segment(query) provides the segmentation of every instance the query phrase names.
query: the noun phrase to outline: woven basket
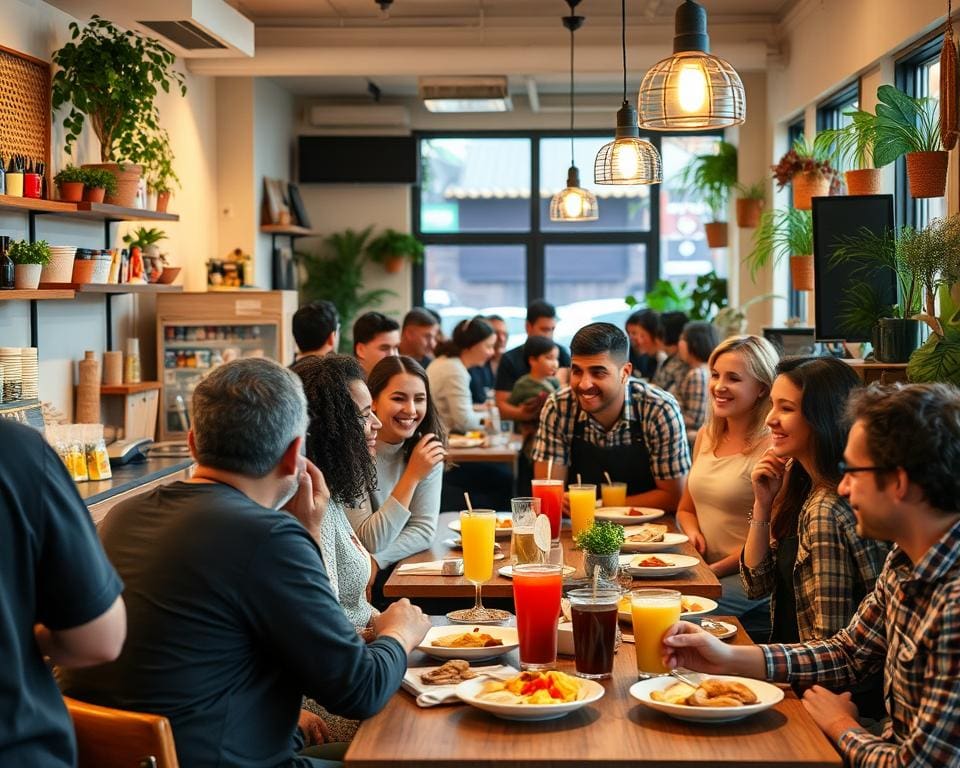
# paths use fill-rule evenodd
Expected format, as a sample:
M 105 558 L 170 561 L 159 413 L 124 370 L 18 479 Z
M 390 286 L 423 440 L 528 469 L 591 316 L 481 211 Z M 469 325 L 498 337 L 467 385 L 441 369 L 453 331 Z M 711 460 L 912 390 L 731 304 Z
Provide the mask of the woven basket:
M 792 187 L 794 208 L 801 210 L 812 210 L 812 196 L 828 196 L 831 183 L 830 177 L 818 172 L 802 172 L 793 176 L 791 181 Z
M 740 228 L 756 228 L 759 224 L 760 217 L 764 204 L 763 200 L 743 198 L 736 199 L 736 207 L 737 223 Z
M 814 264 L 812 255 L 790 255 L 790 266 L 793 290 L 802 291 L 812 291 L 814 288 Z
M 72 280 L 73 268 L 76 250 L 75 248 L 61 248 L 56 246 L 51 248 L 51 257 L 49 261 L 43 268 L 40 279 L 40 283 L 70 283 Z
M 945 193 L 947 169 L 948 165 L 948 154 L 945 150 L 931 152 L 912 152 L 906 154 L 906 164 L 910 195 L 914 198 L 925 198 L 942 197 Z
M 848 195 L 871 195 L 880 194 L 881 188 L 881 175 L 879 169 L 862 169 L 846 171 L 845 177 Z
M 704 228 L 708 245 L 711 248 L 723 248 L 727 247 L 728 241 L 728 224 L 725 222 L 711 222 L 704 224 Z

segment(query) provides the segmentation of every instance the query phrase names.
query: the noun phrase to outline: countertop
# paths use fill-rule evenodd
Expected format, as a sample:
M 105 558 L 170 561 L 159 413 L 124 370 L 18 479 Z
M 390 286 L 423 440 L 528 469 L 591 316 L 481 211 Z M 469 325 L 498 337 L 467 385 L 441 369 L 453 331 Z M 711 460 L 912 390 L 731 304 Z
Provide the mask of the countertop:
M 153 481 L 186 469 L 193 464 L 192 458 L 181 458 L 151 458 L 139 463 L 132 463 L 112 468 L 113 477 L 107 480 L 79 482 L 75 484 L 81 497 L 87 506 L 95 504 Z

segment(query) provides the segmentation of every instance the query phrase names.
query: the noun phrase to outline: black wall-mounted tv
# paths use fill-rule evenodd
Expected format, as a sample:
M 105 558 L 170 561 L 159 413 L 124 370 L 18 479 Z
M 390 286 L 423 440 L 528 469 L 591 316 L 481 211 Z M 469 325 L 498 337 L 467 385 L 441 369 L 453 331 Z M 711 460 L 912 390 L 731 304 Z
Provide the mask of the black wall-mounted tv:
M 298 179 L 301 184 L 369 183 L 374 184 L 416 184 L 419 179 L 419 168 L 416 139 L 411 136 L 300 136 L 298 143 Z
M 845 264 L 831 266 L 830 262 L 840 238 L 856 236 L 864 227 L 877 235 L 894 231 L 893 195 L 864 195 L 860 196 L 829 196 L 813 198 L 814 271 L 815 299 L 815 335 L 817 341 L 870 341 L 869 336 L 852 333 L 842 323 L 843 302 L 852 283 L 858 280 L 870 283 L 884 304 L 897 303 L 897 279 L 892 270 L 881 268 L 871 271 L 861 270 L 853 277 L 854 266 Z

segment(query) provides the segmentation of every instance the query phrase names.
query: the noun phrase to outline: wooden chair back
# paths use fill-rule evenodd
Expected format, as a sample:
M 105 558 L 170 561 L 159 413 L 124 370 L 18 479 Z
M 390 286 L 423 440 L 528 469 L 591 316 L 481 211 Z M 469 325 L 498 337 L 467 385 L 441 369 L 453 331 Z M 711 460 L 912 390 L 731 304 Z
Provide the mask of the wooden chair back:
M 171 725 L 166 717 L 151 714 L 120 710 L 87 703 L 64 696 L 64 700 L 74 724 L 78 749 L 78 768 L 179 768 Z

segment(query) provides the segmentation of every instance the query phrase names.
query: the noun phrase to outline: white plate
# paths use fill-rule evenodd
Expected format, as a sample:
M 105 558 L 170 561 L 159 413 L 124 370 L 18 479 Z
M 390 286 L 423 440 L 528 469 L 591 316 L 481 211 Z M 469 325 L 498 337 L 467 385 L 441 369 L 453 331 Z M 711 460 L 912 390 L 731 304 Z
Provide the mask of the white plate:
M 660 518 L 665 514 L 664 510 L 644 507 L 633 507 L 626 506 L 622 507 L 602 507 L 597 509 L 595 513 L 595 520 L 604 520 L 610 522 L 626 525 L 648 522 Z M 629 514 L 632 509 L 642 513 L 633 515 Z
M 424 707 L 433 706 L 437 704 L 450 704 L 461 703 L 455 693 L 456 686 L 460 683 L 445 685 L 433 685 L 424 683 L 421 678 L 421 674 L 435 670 L 439 666 L 428 666 L 424 667 L 411 667 L 407 669 L 402 682 L 402 688 L 414 696 L 417 700 L 418 706 Z M 518 670 L 508 665 L 493 665 L 489 666 L 475 666 L 471 668 L 474 672 L 492 677 L 500 677 L 507 679 L 519 674 Z
M 450 435 L 448 438 L 448 446 L 452 448 L 473 448 L 482 447 L 485 443 L 485 438 L 468 437 L 463 435 Z
M 711 619 L 710 621 L 715 624 L 720 626 L 724 629 L 723 633 L 714 634 L 713 632 L 709 632 L 719 639 L 723 640 L 735 636 L 737 632 L 736 626 L 727 622 L 719 621 L 715 619 Z
M 497 527 L 495 530 L 495 538 L 510 538 L 512 531 L 512 526 L 503 528 Z M 448 523 L 448 528 L 458 533 L 461 533 L 461 523 L 458 517 Z M 497 521 L 499 525 L 504 520 L 512 520 L 511 513 L 497 513 Z
M 783 690 L 766 682 L 741 677 L 717 675 L 692 675 L 695 681 L 708 678 L 740 682 L 750 688 L 756 695 L 759 701 L 755 704 L 736 707 L 699 707 L 655 701 L 649 695 L 654 691 L 667 689 L 678 681 L 670 676 L 656 677 L 638 682 L 630 687 L 629 694 L 648 707 L 663 712 L 677 719 L 692 722 L 731 722 L 745 718 L 773 707 L 785 698 Z
M 692 611 L 685 611 L 681 610 L 681 618 L 685 619 L 693 616 L 697 616 L 709 613 L 717 609 L 718 605 L 716 601 L 708 598 L 697 596 L 690 596 L 682 595 L 680 600 L 690 600 L 694 601 L 700 605 L 700 610 Z M 625 611 L 621 605 L 618 609 L 618 618 L 625 620 L 632 620 L 632 613 L 628 605 Z
M 539 705 L 521 704 L 505 704 L 478 699 L 477 695 L 488 681 L 475 679 L 462 682 L 455 690 L 457 696 L 467 704 L 488 712 L 502 719 L 517 721 L 537 721 L 557 719 L 598 700 L 603 696 L 605 691 L 602 685 L 593 680 L 579 679 L 580 687 L 579 697 L 576 701 L 554 704 Z
M 638 525 L 637 527 L 625 527 L 625 540 L 620 550 L 624 552 L 644 553 L 649 552 L 666 551 L 671 550 L 680 545 L 689 541 L 688 537 L 681 533 L 665 533 L 662 541 L 656 542 L 632 542 L 628 540 L 629 536 L 639 533 L 641 529 Z
M 500 568 L 497 572 L 502 576 L 511 579 L 513 578 L 513 574 L 512 565 L 508 565 Z M 563 565 L 562 577 L 566 577 L 575 573 L 577 568 L 567 565 Z
M 458 635 L 471 631 L 469 624 L 459 624 L 433 627 L 427 632 L 417 649 L 432 657 L 440 659 L 463 659 L 471 662 L 499 657 L 518 647 L 518 636 L 517 629 L 513 627 L 483 626 L 481 632 L 503 641 L 503 646 L 472 648 L 454 647 L 454 648 L 431 646 L 432 641 L 439 638 L 454 635 Z
M 648 578 L 667 577 L 677 575 L 698 565 L 700 561 L 698 557 L 660 552 L 640 555 L 620 555 L 620 566 L 625 568 L 633 577 Z M 655 567 L 632 566 L 632 561 L 644 559 L 655 556 L 663 561 L 671 564 L 667 566 Z

